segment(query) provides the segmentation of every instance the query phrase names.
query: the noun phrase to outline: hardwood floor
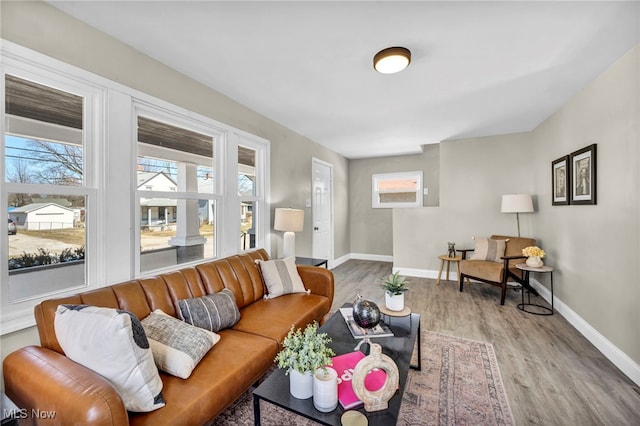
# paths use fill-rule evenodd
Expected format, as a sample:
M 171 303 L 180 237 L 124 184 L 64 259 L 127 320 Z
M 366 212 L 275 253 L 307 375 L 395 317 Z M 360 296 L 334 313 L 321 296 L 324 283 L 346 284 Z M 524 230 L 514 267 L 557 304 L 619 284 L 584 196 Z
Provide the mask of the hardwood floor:
M 432 279 L 410 277 L 411 289 L 405 296 L 406 304 L 422 315 L 422 328 L 440 333 L 493 343 L 516 425 L 640 425 L 640 395 L 635 384 L 622 373 L 558 313 L 551 316 L 535 316 L 516 309 L 521 294 L 512 290 L 508 291 L 504 307 L 499 305 L 499 288 L 484 284 L 465 285 L 464 292 L 460 294 L 456 282 L 442 280 L 438 287 Z M 336 285 L 333 309 L 338 309 L 344 302 L 353 302 L 357 293 L 379 304 L 385 303 L 379 279 L 391 273 L 391 263 L 355 260 L 351 260 L 333 269 Z

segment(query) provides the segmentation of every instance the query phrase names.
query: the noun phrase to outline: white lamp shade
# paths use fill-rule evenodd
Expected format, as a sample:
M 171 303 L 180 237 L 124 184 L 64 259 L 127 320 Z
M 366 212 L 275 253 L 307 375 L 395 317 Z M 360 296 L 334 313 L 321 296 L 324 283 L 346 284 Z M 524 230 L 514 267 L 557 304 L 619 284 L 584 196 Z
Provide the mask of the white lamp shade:
M 275 211 L 274 230 L 280 231 L 299 232 L 303 230 L 304 218 L 304 212 L 303 210 L 287 208 L 276 208 Z
M 501 213 L 519 213 L 532 212 L 534 211 L 533 206 L 532 199 L 530 194 L 508 194 L 502 196 Z

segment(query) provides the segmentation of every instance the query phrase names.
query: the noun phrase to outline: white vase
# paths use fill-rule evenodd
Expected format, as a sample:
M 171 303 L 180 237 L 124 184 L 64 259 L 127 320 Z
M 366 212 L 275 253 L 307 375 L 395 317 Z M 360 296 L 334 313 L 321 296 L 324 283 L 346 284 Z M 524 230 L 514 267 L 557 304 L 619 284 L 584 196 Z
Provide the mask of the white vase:
M 327 367 L 325 368 L 317 368 L 313 377 L 313 400 L 314 406 L 318 411 L 325 412 L 331 412 L 338 406 L 337 373 L 333 368 Z
M 313 376 L 311 372 L 301 373 L 295 370 L 290 370 L 289 374 L 290 378 L 290 392 L 293 397 L 300 399 L 307 399 L 313 396 Z
M 387 308 L 392 311 L 402 311 L 404 308 L 404 293 L 397 295 L 392 295 L 388 292 L 385 292 L 385 304 Z
M 541 258 L 537 256 L 531 256 L 527 258 L 526 262 L 525 262 L 527 266 L 531 267 L 538 268 L 542 267 L 544 264 Z

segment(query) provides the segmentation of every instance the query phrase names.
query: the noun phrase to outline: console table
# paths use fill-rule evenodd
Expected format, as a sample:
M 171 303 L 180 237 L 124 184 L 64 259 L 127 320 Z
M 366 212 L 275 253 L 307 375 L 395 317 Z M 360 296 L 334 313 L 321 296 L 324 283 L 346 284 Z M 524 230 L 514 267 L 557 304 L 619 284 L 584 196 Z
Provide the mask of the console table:
M 324 266 L 326 269 L 328 264 L 328 259 L 311 258 L 305 257 L 300 257 L 296 256 L 295 261 L 296 265 L 304 265 L 317 266 L 317 267 Z

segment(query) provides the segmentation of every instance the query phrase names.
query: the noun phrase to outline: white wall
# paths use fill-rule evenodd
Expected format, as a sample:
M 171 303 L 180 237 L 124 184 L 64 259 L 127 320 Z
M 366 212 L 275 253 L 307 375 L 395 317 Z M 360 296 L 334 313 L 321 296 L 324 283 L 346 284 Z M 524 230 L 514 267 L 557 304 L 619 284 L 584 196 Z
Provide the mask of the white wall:
M 640 183 L 640 47 L 636 46 L 531 133 L 442 142 L 440 152 L 440 206 L 436 208 L 396 209 L 393 216 L 394 267 L 408 274 L 435 276 L 438 266 L 437 255 L 445 253 L 447 241 L 455 241 L 458 247 L 472 247 L 471 236 L 495 233 L 513 234 L 516 230 L 513 215 L 499 213 L 501 193 L 525 192 L 534 194 L 535 213 L 521 215 L 522 235 L 535 237 L 548 254 L 544 262 L 554 266 L 554 291 L 561 313 L 633 380 L 640 384 Z M 551 206 L 551 161 L 593 143 L 597 143 L 597 206 Z M 541 281 L 549 288 L 546 275 Z

